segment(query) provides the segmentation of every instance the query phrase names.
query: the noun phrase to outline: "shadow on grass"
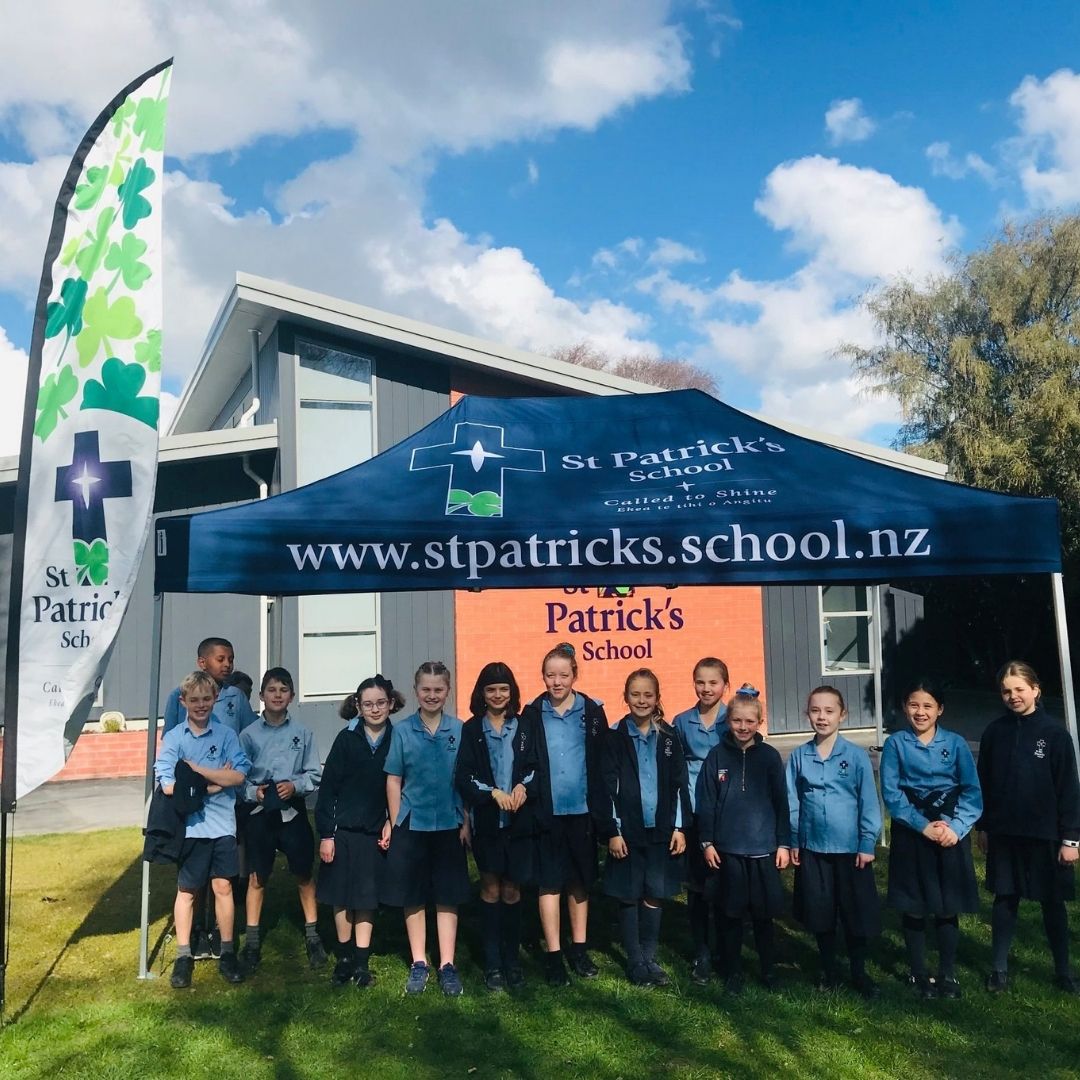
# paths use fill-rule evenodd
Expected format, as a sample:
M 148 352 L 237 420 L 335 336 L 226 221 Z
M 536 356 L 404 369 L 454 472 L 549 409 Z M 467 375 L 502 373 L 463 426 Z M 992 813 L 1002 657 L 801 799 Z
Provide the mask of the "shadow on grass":
M 19 1007 L 11 1013 L 6 1023 L 16 1023 L 26 1014 L 72 949 L 86 940 L 97 937 L 123 935 L 138 927 L 140 921 L 143 860 L 138 857 L 129 863 L 120 874 L 101 894 L 78 926 L 61 945 L 42 976 Z M 168 868 L 151 866 L 150 882 L 149 923 L 151 927 L 172 911 L 172 891 L 168 878 Z M 152 969 L 168 937 L 172 925 L 167 922 L 151 942 L 148 967 Z M 132 973 L 137 971 L 137 954 L 133 953 L 131 959 Z

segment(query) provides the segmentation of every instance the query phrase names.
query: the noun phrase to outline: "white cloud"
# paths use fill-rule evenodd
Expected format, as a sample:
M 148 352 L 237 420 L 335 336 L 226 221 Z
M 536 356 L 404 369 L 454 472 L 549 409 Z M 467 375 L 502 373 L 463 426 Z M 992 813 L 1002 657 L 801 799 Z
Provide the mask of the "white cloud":
M 1037 206 L 1072 206 L 1080 199 L 1080 75 L 1068 69 L 1061 69 L 1043 80 L 1026 76 L 1008 100 L 1018 112 L 1020 136 L 1009 146 L 1018 166 L 1021 184 L 1030 202 Z
M 298 5 L 279 0 L 234 0 L 164 5 L 143 0 L 118 0 L 105 11 L 93 3 L 75 8 L 61 0 L 45 0 L 6 11 L 0 47 L 0 118 L 19 126 L 25 111 L 50 109 L 66 113 L 82 128 L 121 85 L 169 54 L 177 57 L 169 123 L 169 153 L 181 155 L 236 150 L 264 134 L 295 134 L 327 126 L 351 129 L 385 157 L 402 161 L 431 146 L 459 149 L 571 127 L 589 130 L 616 111 L 645 98 L 688 89 L 690 65 L 679 29 L 668 23 L 668 4 L 660 0 L 601 0 L 584 6 L 564 0 L 538 9 L 491 0 L 464 5 L 434 5 L 417 0 L 375 5 L 326 0 L 318 5 Z M 118 27 L 123 29 L 123 48 L 117 46 Z
M 671 311 L 679 307 L 684 308 L 697 317 L 701 317 L 717 300 L 717 292 L 706 290 L 674 278 L 668 269 L 662 268 L 653 273 L 637 280 L 634 284 L 636 289 L 643 294 L 654 297 L 664 311 Z
M 893 399 L 867 396 L 858 382 L 849 376 L 839 375 L 802 386 L 788 387 L 772 385 L 765 388 L 761 401 L 761 412 L 772 419 L 813 426 L 842 436 L 858 437 L 877 424 L 899 425 L 902 419 L 898 405 Z
M 862 100 L 858 98 L 836 99 L 830 105 L 825 115 L 825 127 L 831 145 L 840 145 L 845 143 L 866 141 L 877 128 L 876 122 L 864 112 Z
M 936 176 L 943 176 L 949 179 L 960 180 L 971 174 L 976 175 L 989 184 L 997 184 L 997 171 L 977 153 L 969 152 L 958 158 L 953 154 L 950 143 L 946 141 L 935 141 L 927 146 L 925 152 L 931 166 L 931 173 Z
M 869 168 L 859 168 L 816 155 L 778 166 L 766 179 L 764 192 L 754 206 L 775 229 L 791 231 L 793 249 L 811 254 L 817 266 L 860 277 L 873 278 L 899 273 L 918 275 L 943 269 L 944 254 L 959 240 L 960 228 L 955 218 L 946 219 L 921 189 L 904 186 L 888 175 Z
M 651 265 L 672 266 L 682 263 L 700 263 L 704 261 L 703 253 L 677 241 L 665 238 L 658 238 L 655 242 L 653 249 L 649 254 L 646 261 Z
M 0 396 L 0 457 L 18 455 L 21 436 L 22 418 L 28 360 L 28 354 L 12 344 L 3 327 L 0 327 L 0 379 L 4 389 Z
M 629 237 L 610 248 L 601 248 L 594 253 L 591 262 L 594 267 L 608 269 L 615 269 L 627 258 L 638 258 L 644 245 L 640 237 Z
M 526 163 L 527 177 L 529 185 L 534 185 L 538 183 L 540 176 L 539 168 L 536 162 L 533 158 L 529 158 Z

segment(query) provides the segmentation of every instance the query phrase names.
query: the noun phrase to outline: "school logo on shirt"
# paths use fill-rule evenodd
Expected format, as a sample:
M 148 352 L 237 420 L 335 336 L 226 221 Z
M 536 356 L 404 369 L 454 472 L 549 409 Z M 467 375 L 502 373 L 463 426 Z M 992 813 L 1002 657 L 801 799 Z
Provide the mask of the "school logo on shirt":
M 235 713 L 236 706 L 234 701 L 230 699 L 230 700 L 226 702 L 226 713 L 230 718 L 234 717 Z
M 218 748 L 215 743 L 210 746 L 208 753 L 212 757 L 216 757 L 218 752 Z
M 842 776 L 848 776 L 849 766 L 848 760 L 844 759 L 839 762 L 839 770 Z
M 545 453 L 541 450 L 504 445 L 504 427 L 466 422 L 455 424 L 453 442 L 413 449 L 409 472 L 443 467 L 449 470 L 445 515 L 462 514 L 483 517 L 502 517 L 504 506 L 504 475 L 506 471 L 546 472 Z
M 717 774 L 719 783 L 725 783 L 728 778 L 728 769 L 720 769 Z
M 452 733 L 448 738 L 448 749 L 453 749 L 454 745 L 455 747 L 456 740 L 455 736 Z
M 299 749 L 301 744 L 300 736 L 293 736 L 291 744 L 293 749 Z
M 948 748 L 942 748 L 941 753 L 941 758 L 943 762 L 948 762 L 950 758 L 950 752 Z
M 1045 759 L 1046 742 L 1045 739 L 1039 739 L 1036 744 L 1036 748 L 1034 752 L 1034 756 L 1039 759 Z

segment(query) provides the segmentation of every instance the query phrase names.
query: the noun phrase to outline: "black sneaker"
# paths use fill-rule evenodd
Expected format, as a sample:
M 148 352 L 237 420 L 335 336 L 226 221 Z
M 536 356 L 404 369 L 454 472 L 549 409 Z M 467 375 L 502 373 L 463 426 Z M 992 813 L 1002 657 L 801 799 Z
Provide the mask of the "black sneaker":
M 656 985 L 648 964 L 644 962 L 638 962 L 629 967 L 627 973 L 628 979 L 632 985 L 641 988 L 650 988 Z
M 193 931 L 191 941 L 191 947 L 192 957 L 197 960 L 211 959 L 211 948 L 210 937 L 208 933 L 204 928 Z
M 1065 993 L 1072 995 L 1080 994 L 1080 984 L 1075 977 L 1068 973 L 1054 975 L 1053 986 Z
M 185 989 L 191 986 L 194 967 L 194 956 L 178 956 L 175 960 L 170 979 L 170 984 L 173 989 Z
M 506 981 L 502 971 L 496 967 L 485 971 L 484 976 L 485 987 L 490 991 L 495 992 L 503 991 L 506 987 Z
M 930 1000 L 936 997 L 936 987 L 926 975 L 921 975 L 911 974 L 908 978 L 908 984 L 915 994 L 922 1000 Z
M 569 980 L 562 952 L 547 953 L 545 958 L 546 980 L 548 986 L 557 988 L 569 985 Z
M 450 997 L 461 996 L 463 992 L 463 986 L 456 967 L 451 963 L 446 963 L 439 968 L 437 974 L 440 987 L 444 995 Z
M 653 983 L 656 987 L 666 987 L 670 986 L 671 982 L 670 978 L 664 969 L 654 960 L 652 961 L 647 961 L 646 965 Z
M 568 963 L 571 970 L 579 977 L 585 979 L 593 979 L 599 975 L 599 970 L 585 950 L 581 949 L 580 951 L 570 951 L 568 955 Z
M 857 993 L 867 1001 L 874 1000 L 880 997 L 881 991 L 877 984 L 867 975 L 863 975 L 853 980 L 852 984 Z
M 937 984 L 938 996 L 944 999 L 958 1000 L 963 996 L 959 982 L 954 978 L 944 978 L 938 977 Z
M 713 969 L 710 959 L 707 957 L 697 957 L 692 963 L 690 971 L 690 979 L 695 985 L 704 986 L 708 984 L 711 978 Z
M 207 937 L 209 953 L 210 958 L 216 959 L 220 959 L 222 954 L 221 949 L 221 938 L 220 931 L 216 928 L 209 930 Z
M 376 977 L 374 973 L 370 971 L 368 967 L 364 966 L 358 966 L 355 970 L 353 981 L 355 985 L 358 989 L 366 989 L 375 985 L 376 981 Z
M 240 953 L 240 959 L 245 969 L 249 974 L 253 974 L 257 969 L 261 961 L 261 945 L 257 944 L 254 945 L 246 942 Z
M 244 981 L 244 975 L 235 951 L 223 952 L 218 961 L 218 969 L 223 979 L 231 984 L 237 984 Z
M 342 957 L 337 962 L 331 976 L 331 985 L 338 988 L 346 986 L 352 981 L 356 974 L 356 968 L 353 959 L 348 957 Z
M 520 965 L 514 964 L 504 968 L 503 973 L 507 989 L 514 991 L 522 989 L 526 984 L 526 978 L 523 970 Z
M 991 993 L 1000 993 L 1006 991 L 1008 987 L 1008 976 L 1006 971 L 992 970 L 986 980 L 986 989 Z
M 327 955 L 324 947 L 320 939 L 316 938 L 305 938 L 305 944 L 309 967 L 313 970 L 318 970 L 325 966 L 327 962 Z

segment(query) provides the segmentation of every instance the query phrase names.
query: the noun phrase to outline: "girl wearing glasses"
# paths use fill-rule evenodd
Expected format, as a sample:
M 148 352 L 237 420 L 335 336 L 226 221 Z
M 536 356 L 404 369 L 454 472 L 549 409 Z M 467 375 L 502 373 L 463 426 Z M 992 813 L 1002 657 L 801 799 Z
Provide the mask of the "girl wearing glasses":
M 338 734 L 327 757 L 315 811 L 315 822 L 320 838 L 319 852 L 321 863 L 316 899 L 334 908 L 338 961 L 332 975 L 332 985 L 340 987 L 352 982 L 362 989 L 371 986 L 375 979 L 368 966 L 374 915 L 383 895 L 386 855 L 391 833 L 387 804 L 384 765 L 391 742 L 389 716 L 404 706 L 404 696 L 379 674 L 365 680 L 343 702 L 338 712 L 348 723 Z

